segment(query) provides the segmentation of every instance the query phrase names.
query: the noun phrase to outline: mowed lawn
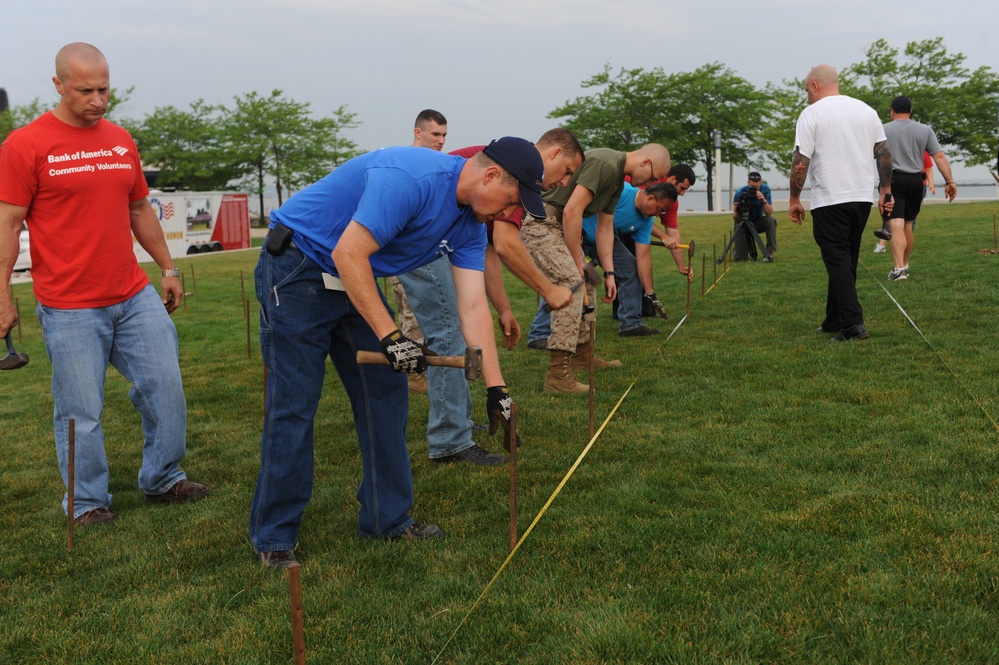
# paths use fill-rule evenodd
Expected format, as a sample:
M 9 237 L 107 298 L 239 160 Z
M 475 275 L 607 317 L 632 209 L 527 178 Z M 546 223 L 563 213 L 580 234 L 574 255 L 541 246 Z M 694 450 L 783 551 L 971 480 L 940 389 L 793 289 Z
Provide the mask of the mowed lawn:
M 411 398 L 409 433 L 418 520 L 441 524 L 449 538 L 433 543 L 384 543 L 357 538 L 355 493 L 361 466 L 346 398 L 332 369 L 316 423 L 316 483 L 298 544 L 307 656 L 313 663 L 853 663 L 999 663 L 999 412 L 996 333 L 999 255 L 990 254 L 999 202 L 924 206 L 909 281 L 888 283 L 889 254 L 874 255 L 870 224 L 858 268 L 858 287 L 871 339 L 835 345 L 815 329 L 823 319 L 826 278 L 809 223 L 797 228 L 780 212 L 778 261 L 716 266 L 712 260 L 733 224 L 727 215 L 680 215 L 683 237 L 697 240 L 690 315 L 685 315 L 687 291 L 666 250 L 653 248 L 658 293 L 672 315 L 657 338 L 620 338 L 607 305 L 599 306 L 597 352 L 625 364 L 597 374 L 593 420 L 603 429 L 581 460 L 589 438 L 588 397 L 541 392 L 547 356 L 525 348 L 536 296 L 508 275 L 507 285 L 526 340 L 501 356 L 525 441 L 518 455 L 519 534 L 548 506 L 510 560 L 509 469 L 434 465 L 427 460 L 425 395 Z M 187 472 L 214 490 L 209 499 L 187 506 L 149 505 L 136 488 L 142 432 L 122 377 L 109 371 L 104 422 L 117 523 L 78 530 L 69 552 L 52 437 L 50 371 L 28 284 L 14 286 L 23 321 L 13 340 L 32 360 L 24 369 L 0 373 L 0 663 L 293 663 L 288 579 L 255 564 L 245 530 L 258 466 L 263 382 L 253 284 L 254 250 L 181 259 L 188 299 L 176 314 L 189 412 Z M 472 384 L 476 421 L 485 422 L 485 389 Z M 476 441 L 493 451 L 501 448 L 499 437 L 482 434 Z

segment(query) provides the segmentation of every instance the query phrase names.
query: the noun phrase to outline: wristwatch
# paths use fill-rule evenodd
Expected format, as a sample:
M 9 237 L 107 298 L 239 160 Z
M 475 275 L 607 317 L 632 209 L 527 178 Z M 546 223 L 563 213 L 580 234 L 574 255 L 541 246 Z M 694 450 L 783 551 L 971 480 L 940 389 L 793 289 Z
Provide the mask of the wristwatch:
M 163 277 L 180 277 L 180 270 L 175 268 L 175 269 L 166 270 L 162 270 L 161 273 Z

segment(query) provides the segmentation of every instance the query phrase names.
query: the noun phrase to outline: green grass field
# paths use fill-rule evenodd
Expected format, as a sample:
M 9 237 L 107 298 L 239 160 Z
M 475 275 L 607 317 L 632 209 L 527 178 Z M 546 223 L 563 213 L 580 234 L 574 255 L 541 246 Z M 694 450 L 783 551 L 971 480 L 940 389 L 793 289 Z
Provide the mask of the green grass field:
M 624 367 L 598 373 L 595 412 L 598 426 L 629 391 L 577 469 L 497 579 L 489 584 L 509 555 L 508 469 L 432 465 L 426 458 L 426 396 L 412 397 L 409 436 L 416 494 L 414 517 L 441 525 L 450 536 L 442 542 L 384 543 L 357 538 L 355 492 L 361 465 L 346 399 L 332 370 L 316 424 L 316 487 L 298 545 L 308 658 L 313 663 L 913 663 L 999 663 L 999 408 L 997 256 L 977 252 L 991 247 L 998 202 L 926 206 L 920 218 L 910 280 L 888 283 L 889 256 L 871 254 L 875 240 L 867 231 L 857 283 L 872 339 L 836 345 L 814 330 L 823 317 L 826 277 L 808 222 L 799 228 L 780 213 L 778 262 L 735 264 L 713 287 L 712 246 L 720 252 L 730 217 L 680 215 L 683 236 L 697 240 L 691 316 L 667 339 L 685 312 L 686 290 L 665 250 L 654 248 L 657 291 L 672 315 L 661 337 L 620 339 L 607 305 L 601 306 L 597 332 L 599 355 L 624 360 Z M 121 376 L 109 372 L 104 420 L 117 523 L 76 530 L 75 548 L 69 552 L 52 437 L 50 373 L 29 285 L 14 286 L 23 320 L 17 347 L 32 357 L 27 368 L 1 374 L 0 663 L 292 663 L 288 585 L 284 574 L 260 569 L 252 556 L 245 529 L 258 465 L 263 381 L 252 280 L 256 251 L 205 255 L 179 261 L 190 297 L 176 314 L 189 412 L 187 472 L 214 489 L 208 500 L 185 506 L 147 505 L 136 486 L 142 431 Z M 501 356 L 524 438 L 518 468 L 521 534 L 540 511 L 588 443 L 588 398 L 541 392 L 546 357 L 525 343 Z M 511 278 L 506 281 L 525 335 L 535 308 L 535 295 Z M 477 420 L 484 421 L 485 388 L 472 385 Z M 250 358 L 243 299 L 250 298 Z M 477 442 L 497 451 L 500 439 L 483 435 Z M 704 254 L 709 292 L 700 297 Z

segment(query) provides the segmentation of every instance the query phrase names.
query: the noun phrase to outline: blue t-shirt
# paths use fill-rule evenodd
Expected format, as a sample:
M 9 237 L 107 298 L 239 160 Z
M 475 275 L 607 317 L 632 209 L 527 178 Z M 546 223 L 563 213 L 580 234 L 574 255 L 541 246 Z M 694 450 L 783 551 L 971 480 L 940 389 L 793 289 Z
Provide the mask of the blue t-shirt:
M 456 267 L 483 271 L 487 229 L 474 215 L 471 206 L 458 206 L 456 190 L 458 179 L 466 159 L 427 149 L 399 146 L 374 151 L 351 159 L 320 180 L 297 193 L 271 215 L 271 226 L 278 222 L 292 229 L 296 246 L 326 271 L 339 275 L 330 254 L 352 219 L 370 231 L 381 248 L 369 258 L 375 277 L 403 274 L 446 255 Z
M 763 203 L 758 200 L 760 199 L 753 197 L 750 202 L 749 219 L 756 220 L 764 216 Z M 757 188 L 764 194 L 767 204 L 772 205 L 772 201 L 771 190 L 767 184 L 761 183 Z M 741 195 L 748 190 L 749 184 L 738 189 L 733 196 L 733 207 L 739 200 Z
M 650 244 L 654 218 L 642 216 L 635 206 L 636 195 L 641 190 L 626 182 L 614 210 L 614 233 L 619 236 L 631 234 L 637 244 Z M 597 215 L 583 218 L 583 237 L 586 244 L 596 245 L 595 237 L 597 222 Z

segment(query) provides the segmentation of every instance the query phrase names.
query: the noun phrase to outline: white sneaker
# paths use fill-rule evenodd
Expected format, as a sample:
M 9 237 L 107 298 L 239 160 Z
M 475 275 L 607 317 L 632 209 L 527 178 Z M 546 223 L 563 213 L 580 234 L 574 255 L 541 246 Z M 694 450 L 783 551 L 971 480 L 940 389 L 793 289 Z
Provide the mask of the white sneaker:
M 874 254 L 883 253 L 887 252 L 886 251 L 886 247 L 880 244 L 881 243 L 876 243 L 875 247 L 873 251 Z
M 895 281 L 906 280 L 907 276 L 906 272 L 902 269 L 893 269 L 888 276 L 888 281 Z
M 909 266 L 908 264 L 904 265 L 901 269 L 907 277 L 908 277 L 910 273 Z

